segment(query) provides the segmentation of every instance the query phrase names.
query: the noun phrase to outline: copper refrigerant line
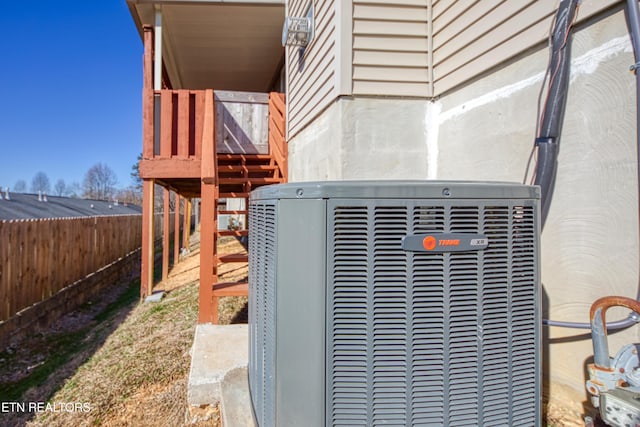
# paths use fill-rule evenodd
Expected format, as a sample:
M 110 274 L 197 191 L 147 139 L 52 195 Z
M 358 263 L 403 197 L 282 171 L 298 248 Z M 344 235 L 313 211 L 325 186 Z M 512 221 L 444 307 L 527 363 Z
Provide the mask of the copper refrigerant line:
M 629 309 L 636 313 L 640 312 L 640 301 L 625 297 L 617 296 L 608 296 L 596 300 L 591 307 L 590 312 L 590 323 L 591 327 L 594 352 L 594 362 L 598 367 L 606 369 L 611 369 L 611 361 L 609 356 L 607 335 L 606 312 L 610 307 L 624 307 Z

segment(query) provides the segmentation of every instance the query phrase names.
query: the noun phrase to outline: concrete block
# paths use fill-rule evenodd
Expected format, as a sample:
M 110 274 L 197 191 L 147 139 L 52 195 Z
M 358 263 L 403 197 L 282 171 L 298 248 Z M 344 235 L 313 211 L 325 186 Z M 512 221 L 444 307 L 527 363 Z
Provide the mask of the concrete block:
M 158 291 L 153 293 L 145 298 L 145 303 L 156 302 L 160 302 L 166 293 L 163 291 Z
M 248 325 L 244 324 L 238 325 L 222 325 L 202 324 L 197 325 L 192 350 L 187 396 L 188 402 L 191 406 L 213 405 L 221 402 L 222 390 L 222 384 L 227 374 L 234 369 L 246 368 L 248 364 Z M 249 401 L 247 401 L 247 409 L 250 410 Z
M 246 366 L 229 371 L 222 382 L 221 393 L 221 407 L 223 426 L 228 427 L 251 427 L 256 426 L 254 418 L 252 413 L 248 379 L 248 371 Z

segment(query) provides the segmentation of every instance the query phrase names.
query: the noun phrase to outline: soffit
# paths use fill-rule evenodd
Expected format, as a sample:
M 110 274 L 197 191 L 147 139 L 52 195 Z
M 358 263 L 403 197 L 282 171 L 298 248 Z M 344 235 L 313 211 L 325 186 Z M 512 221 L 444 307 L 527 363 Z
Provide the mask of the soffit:
M 285 14 L 284 1 L 245 2 L 169 1 L 148 2 L 141 0 L 129 0 L 130 9 L 140 33 L 143 25 L 155 25 L 155 7 L 162 11 L 163 60 L 173 88 L 230 90 L 245 91 L 268 91 L 279 74 L 284 52 L 281 42 L 281 32 Z

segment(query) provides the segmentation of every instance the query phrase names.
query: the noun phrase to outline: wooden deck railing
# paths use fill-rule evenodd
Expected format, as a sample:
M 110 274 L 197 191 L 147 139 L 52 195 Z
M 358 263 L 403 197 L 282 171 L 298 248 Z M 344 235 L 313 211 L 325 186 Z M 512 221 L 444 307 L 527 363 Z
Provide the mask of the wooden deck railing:
M 160 123 L 154 127 L 155 131 L 153 142 L 152 158 L 176 158 L 183 159 L 192 158 L 201 159 L 201 145 L 205 100 L 205 90 L 160 90 L 153 92 L 154 100 L 154 120 Z
M 49 298 L 67 286 L 114 262 L 141 246 L 142 215 L 116 216 L 0 221 L 0 293 L 0 321 L 7 320 L 22 310 L 34 304 Z M 158 218 L 155 222 L 157 237 L 162 235 L 162 214 L 157 214 Z
M 145 112 L 143 150 L 143 159 L 164 159 L 199 160 L 203 159 L 202 144 L 205 131 L 204 121 L 206 104 L 216 102 L 213 97 L 206 101 L 205 96 L 206 90 L 145 90 Z M 286 111 L 284 94 L 274 92 L 269 94 L 269 121 L 268 126 L 269 132 L 269 144 L 271 153 L 282 170 L 286 171 L 286 124 L 285 117 Z M 213 128 L 208 126 L 206 132 L 211 132 Z
M 285 95 L 281 93 L 271 92 L 269 98 L 269 145 L 271 154 L 283 175 L 286 181 L 288 177 L 288 149 L 286 141 L 286 114 Z

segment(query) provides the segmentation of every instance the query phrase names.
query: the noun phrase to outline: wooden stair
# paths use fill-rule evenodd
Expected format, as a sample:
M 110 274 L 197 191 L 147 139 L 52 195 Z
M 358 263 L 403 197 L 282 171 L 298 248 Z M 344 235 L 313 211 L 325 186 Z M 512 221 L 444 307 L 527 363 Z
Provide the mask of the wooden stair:
M 248 236 L 248 230 L 218 230 L 218 236 L 233 236 L 237 237 L 244 236 Z
M 218 262 L 221 263 L 247 263 L 248 261 L 248 254 L 246 253 L 237 253 L 239 254 L 234 254 L 220 255 L 218 258 Z
M 258 154 L 218 154 L 216 158 L 217 162 L 217 198 L 214 204 L 216 216 L 222 214 L 238 216 L 242 219 L 240 223 L 246 226 L 242 229 L 218 229 L 215 234 L 214 259 L 216 273 L 221 265 L 227 263 L 237 263 L 248 264 L 248 253 L 242 253 L 219 255 L 217 248 L 217 241 L 219 237 L 233 236 L 238 238 L 248 235 L 248 209 L 249 195 L 251 191 L 261 186 L 281 183 L 287 181 L 270 155 Z M 248 284 L 247 280 L 236 282 L 217 282 L 217 274 L 213 274 L 215 279 L 212 285 L 212 304 L 213 324 L 218 322 L 218 307 L 220 298 L 230 296 L 248 296 Z M 218 209 L 219 204 L 224 199 L 244 199 L 244 209 Z
M 268 109 L 268 141 L 268 154 L 228 153 L 217 153 L 215 125 L 215 106 L 213 100 L 213 91 L 206 90 L 204 102 L 203 128 L 208 130 L 202 134 L 201 165 L 201 248 L 199 308 L 199 323 L 219 323 L 219 298 L 230 296 L 248 296 L 248 280 L 236 282 L 219 282 L 219 266 L 228 263 L 234 263 L 234 268 L 239 264 L 248 264 L 248 253 L 242 253 L 219 255 L 218 241 L 219 237 L 233 237 L 243 240 L 245 245 L 249 232 L 247 228 L 249 218 L 248 201 L 250 192 L 261 186 L 287 182 L 288 166 L 286 136 L 286 108 L 284 94 L 270 93 Z M 220 214 L 237 216 L 242 229 L 220 229 L 218 219 Z M 244 206 L 240 203 L 233 207 L 231 199 L 244 199 Z
M 213 286 L 213 294 L 214 300 L 218 300 L 220 297 L 231 296 L 248 296 L 248 282 L 244 281 L 242 282 L 225 282 L 215 283 Z

